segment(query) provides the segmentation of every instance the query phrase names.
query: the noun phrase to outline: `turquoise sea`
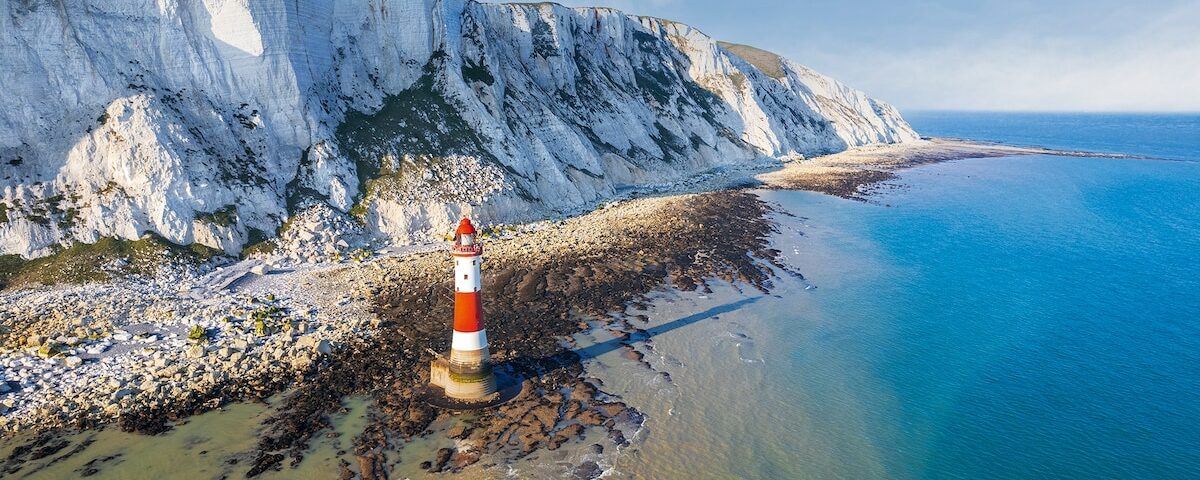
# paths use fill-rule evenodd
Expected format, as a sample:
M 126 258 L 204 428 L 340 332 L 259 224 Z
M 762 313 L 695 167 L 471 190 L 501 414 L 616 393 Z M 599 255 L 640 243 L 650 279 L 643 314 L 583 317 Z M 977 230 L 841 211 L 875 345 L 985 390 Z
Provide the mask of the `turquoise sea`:
M 617 358 L 600 359 L 593 368 L 607 384 L 650 412 L 640 443 L 615 462 L 618 478 L 951 478 L 1200 479 L 1200 116 L 924 113 L 907 115 L 917 130 L 926 135 L 1161 157 L 1171 161 L 1038 156 L 961 160 L 904 171 L 896 184 L 864 203 L 804 192 L 764 192 L 760 194 L 797 217 L 780 216 L 782 231 L 774 241 L 807 280 L 782 279 L 771 295 L 723 288 L 711 295 L 665 294 L 649 312 L 656 323 L 692 314 L 696 323 L 655 336 L 651 362 L 672 375 L 672 383 L 620 368 Z

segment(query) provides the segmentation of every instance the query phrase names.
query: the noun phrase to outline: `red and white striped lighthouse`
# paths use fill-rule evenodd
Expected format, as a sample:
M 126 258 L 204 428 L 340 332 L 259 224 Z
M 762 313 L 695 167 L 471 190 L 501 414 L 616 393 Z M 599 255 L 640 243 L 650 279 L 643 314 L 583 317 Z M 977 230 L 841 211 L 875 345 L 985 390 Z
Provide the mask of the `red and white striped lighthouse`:
M 496 390 L 496 383 L 490 360 L 486 331 L 484 327 L 481 294 L 481 270 L 482 246 L 476 237 L 477 232 L 469 219 L 463 217 L 455 233 L 455 243 L 451 250 L 454 261 L 455 310 L 452 341 L 448 364 L 440 366 L 436 360 L 431 368 L 431 383 L 443 387 L 447 396 L 460 399 L 480 399 L 492 395 Z

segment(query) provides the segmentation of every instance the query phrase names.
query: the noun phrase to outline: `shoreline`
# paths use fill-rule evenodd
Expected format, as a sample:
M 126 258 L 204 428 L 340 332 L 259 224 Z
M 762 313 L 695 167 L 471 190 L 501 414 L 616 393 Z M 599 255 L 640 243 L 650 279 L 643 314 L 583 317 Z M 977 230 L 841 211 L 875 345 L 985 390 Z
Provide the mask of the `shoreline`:
M 425 347 L 444 348 L 450 303 L 440 293 L 446 283 L 441 246 L 436 244 L 398 254 L 386 252 L 364 262 L 246 276 L 234 283 L 241 293 L 219 289 L 171 294 L 113 284 L 2 293 L 5 299 L 42 296 L 40 306 L 136 295 L 182 310 L 193 309 L 175 328 L 199 317 L 238 317 L 212 326 L 214 341 L 197 357 L 182 331 L 168 329 L 171 319 L 156 323 L 155 342 L 136 341 L 128 318 L 149 309 L 136 303 L 120 317 L 96 328 L 100 338 L 84 342 L 83 363 L 72 368 L 56 358 L 20 370 L 61 379 L 83 369 L 81 403 L 54 405 L 43 392 L 19 390 L 3 398 L 46 396 L 38 406 L 0 407 L 4 429 L 52 431 L 61 428 L 89 428 L 115 421 L 124 430 L 155 434 L 170 428 L 168 422 L 238 401 L 259 399 L 287 389 L 281 408 L 260 440 L 254 470 L 279 470 L 288 457 L 296 463 L 315 434 L 329 426 L 329 416 L 347 395 L 369 394 L 377 400 L 367 429 L 353 442 L 363 478 L 389 470 L 383 453 L 402 439 L 425 435 L 429 424 L 449 413 L 418 402 L 412 386 L 421 385 Z M 431 471 L 462 469 L 487 455 L 516 458 L 541 449 L 554 449 L 593 427 L 605 429 L 615 445 L 625 441 L 618 426 L 637 423 L 641 414 L 583 378 L 578 354 L 557 340 L 586 328 L 585 319 L 611 319 L 614 337 L 635 338 L 643 334 L 634 319 L 611 314 L 644 300 L 646 294 L 668 283 L 684 290 L 703 289 L 710 278 L 769 289 L 770 273 L 775 256 L 764 241 L 773 229 L 769 208 L 749 192 L 728 189 L 730 184 L 759 182 L 754 188 L 810 190 L 863 201 L 863 187 L 894 178 L 896 170 L 954 159 L 1065 152 L 938 140 L 862 148 L 785 164 L 781 169 L 737 181 L 722 177 L 723 189 L 701 194 L 673 194 L 629 200 L 489 243 L 485 268 L 488 320 L 498 359 L 529 379 L 529 394 L 480 416 L 475 427 L 454 439 L 461 447 L 430 460 Z M 284 310 L 292 327 L 264 336 L 248 334 L 254 311 L 274 307 Z M 0 315 L 5 325 L 5 345 L 13 341 L 13 315 Z M 6 473 L 32 457 L 29 451 L 4 463 Z M 117 368 L 138 372 L 137 379 L 111 381 Z M 7 372 L 15 355 L 30 359 L 28 348 L 3 355 Z M 104 358 L 128 358 L 105 370 Z M 109 342 L 94 358 L 85 350 Z M 53 422 L 64 411 L 76 417 Z M 144 343 L 156 348 L 143 356 Z
M 1081 157 L 1143 159 L 1148 157 L 1119 154 L 1056 150 L 1038 147 L 1023 147 L 952 139 L 932 138 L 904 144 L 876 145 L 855 148 L 833 154 L 787 163 L 781 169 L 757 175 L 756 179 L 762 183 L 763 188 L 773 189 L 814 191 L 854 200 L 865 200 L 864 188 L 895 179 L 897 171 L 923 165 L 969 158 L 993 158 L 1022 155 L 1048 155 Z

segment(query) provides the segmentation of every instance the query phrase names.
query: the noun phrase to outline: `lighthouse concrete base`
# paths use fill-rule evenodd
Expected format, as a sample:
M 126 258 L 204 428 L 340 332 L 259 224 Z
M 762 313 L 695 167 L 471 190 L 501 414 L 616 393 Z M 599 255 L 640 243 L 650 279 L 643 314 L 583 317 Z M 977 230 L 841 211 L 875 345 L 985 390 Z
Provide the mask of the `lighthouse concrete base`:
M 443 358 L 439 358 L 431 362 L 430 369 L 430 383 L 434 386 L 441 387 L 448 397 L 464 400 L 484 400 L 498 392 L 494 372 L 490 362 L 473 362 L 466 367 L 453 368 L 450 362 Z
M 433 406 L 455 410 L 473 410 L 485 408 L 501 404 L 518 396 L 523 388 L 523 384 L 519 378 L 500 368 L 495 368 L 490 378 L 492 393 L 481 396 L 462 397 L 464 392 L 469 393 L 484 387 L 476 385 L 461 385 L 450 378 L 448 361 L 441 358 L 431 362 L 431 384 L 427 386 L 423 395 L 424 400 Z

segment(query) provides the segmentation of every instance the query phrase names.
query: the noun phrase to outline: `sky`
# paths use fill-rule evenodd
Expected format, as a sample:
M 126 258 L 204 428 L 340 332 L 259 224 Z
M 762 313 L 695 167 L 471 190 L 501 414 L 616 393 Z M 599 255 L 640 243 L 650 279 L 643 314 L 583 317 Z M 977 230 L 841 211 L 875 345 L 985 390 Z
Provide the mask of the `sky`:
M 783 55 L 907 110 L 1125 111 L 1200 111 L 1200 0 L 1159 0 L 1141 1 L 1089 0 L 1043 1 L 1018 0 L 814 1 L 748 0 L 558 0 L 568 6 L 612 6 L 629 13 L 662 17 L 689 24 L 717 39 L 756 46 Z

